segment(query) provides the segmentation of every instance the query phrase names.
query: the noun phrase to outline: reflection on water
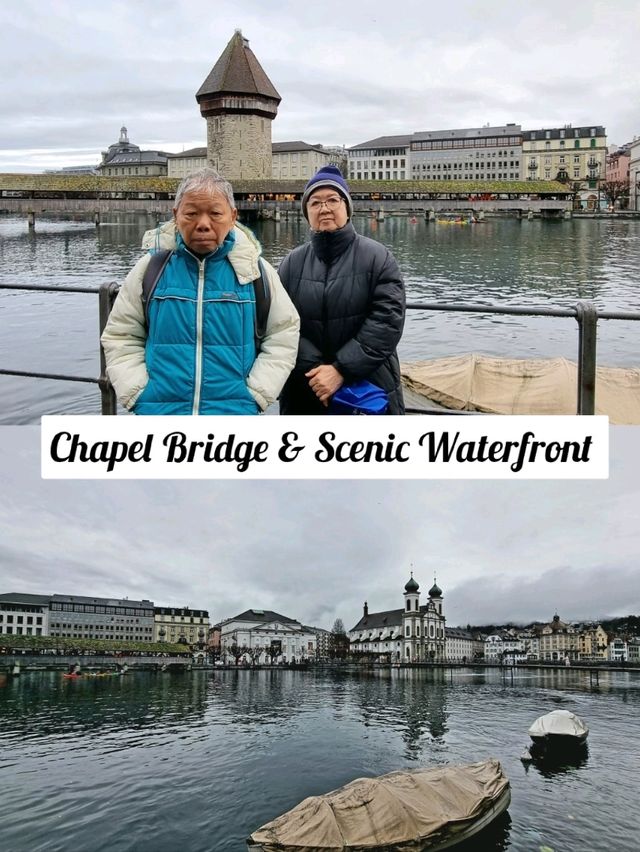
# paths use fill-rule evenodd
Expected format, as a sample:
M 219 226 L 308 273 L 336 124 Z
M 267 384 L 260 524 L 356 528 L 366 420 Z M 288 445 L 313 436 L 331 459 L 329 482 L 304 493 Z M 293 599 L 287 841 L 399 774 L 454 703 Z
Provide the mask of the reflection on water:
M 594 300 L 600 308 L 640 311 L 640 222 L 585 220 L 550 222 L 539 220 L 487 219 L 482 225 L 453 228 L 419 220 L 414 224 L 405 217 L 388 217 L 383 223 L 362 215 L 354 217 L 357 230 L 388 245 L 396 256 L 405 277 L 409 300 L 567 307 L 582 299 Z M 140 255 L 141 236 L 156 220 L 146 216 L 113 213 L 99 228 L 84 220 L 68 221 L 38 218 L 35 231 L 29 232 L 25 220 L 0 216 L 0 283 L 95 285 L 123 279 Z M 5 368 L 97 376 L 99 360 L 97 296 L 0 291 L 3 322 L 0 338 L 0 365 Z M 573 319 L 510 317 L 475 314 L 410 312 L 400 348 L 403 360 L 418 360 L 473 351 L 508 357 L 577 357 L 577 325 Z M 100 399 L 95 387 L 1 376 L 0 393 L 5 401 L 0 410 L 0 423 L 36 423 L 44 412 L 98 413 Z M 637 322 L 601 321 L 598 340 L 599 363 L 612 366 L 638 366 Z M 306 222 L 296 217 L 276 223 L 270 220 L 252 223 L 268 260 L 277 265 L 286 254 L 309 236 Z
M 183 848 L 193 852 L 239 852 L 249 832 L 308 797 L 332 790 L 358 777 L 378 775 L 397 769 L 499 758 L 513 788 L 509 816 L 466 850 L 529 852 L 545 845 L 558 850 L 601 850 L 602 813 L 616 811 L 616 821 L 608 826 L 608 848 L 623 852 L 637 848 L 637 757 L 631 745 L 640 738 L 640 674 L 611 673 L 602 678 L 600 691 L 591 690 L 584 674 L 572 672 L 518 674 L 511 685 L 492 672 L 457 671 L 453 674 L 405 669 L 357 672 L 247 671 L 195 672 L 183 674 L 131 672 L 124 677 L 65 682 L 59 672 L 33 672 L 0 683 L 0 849 L 15 852 L 65 852 L 69 850 L 161 852 Z M 547 760 L 524 767 L 520 760 L 531 721 L 558 704 L 558 699 L 590 724 L 589 752 L 583 759 L 554 765 Z

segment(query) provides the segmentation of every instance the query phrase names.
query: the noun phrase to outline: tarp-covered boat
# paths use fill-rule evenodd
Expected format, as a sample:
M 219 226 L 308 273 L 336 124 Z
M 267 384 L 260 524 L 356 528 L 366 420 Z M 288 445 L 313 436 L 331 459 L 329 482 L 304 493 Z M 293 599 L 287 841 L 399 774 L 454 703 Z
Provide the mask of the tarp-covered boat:
M 581 745 L 585 743 L 589 732 L 588 726 L 577 715 L 567 710 L 559 709 L 550 712 L 538 718 L 531 726 L 528 732 L 533 741 L 538 744 Z
M 412 363 L 403 363 L 401 368 L 403 384 L 411 391 L 430 402 L 455 410 L 502 414 L 575 414 L 577 407 L 577 364 L 564 358 L 538 359 L 509 359 L 473 354 L 463 355 Z M 640 368 L 598 367 L 596 371 L 595 413 L 608 415 L 612 424 L 640 425 Z
M 408 771 L 398 771 L 374 778 L 359 778 L 340 788 L 323 795 L 309 797 L 291 810 L 256 830 L 247 841 L 250 852 L 345 852 L 383 849 L 387 852 L 437 851 L 450 848 L 475 834 L 506 810 L 510 801 L 510 787 L 498 761 L 489 759 L 475 764 L 446 766 Z

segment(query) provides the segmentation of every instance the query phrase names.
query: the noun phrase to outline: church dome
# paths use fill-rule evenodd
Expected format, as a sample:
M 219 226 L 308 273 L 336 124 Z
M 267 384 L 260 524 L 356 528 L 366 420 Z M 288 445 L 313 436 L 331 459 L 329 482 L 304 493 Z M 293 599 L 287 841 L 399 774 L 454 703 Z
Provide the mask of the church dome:
M 441 590 L 438 586 L 434 577 L 434 583 L 428 593 L 430 597 L 440 597 L 442 596 L 442 592 Z
M 416 593 L 419 589 L 419 584 L 414 580 L 412 573 L 410 579 L 405 586 L 405 592 L 412 593 Z

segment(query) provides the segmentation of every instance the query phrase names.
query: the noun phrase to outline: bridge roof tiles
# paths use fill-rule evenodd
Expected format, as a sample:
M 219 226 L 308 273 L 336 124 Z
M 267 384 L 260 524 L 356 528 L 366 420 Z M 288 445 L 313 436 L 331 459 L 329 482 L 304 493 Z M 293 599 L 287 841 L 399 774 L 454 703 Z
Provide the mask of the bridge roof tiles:
M 151 177 L 114 177 L 86 174 L 28 174 L 6 173 L 0 175 L 0 191 L 89 193 L 112 192 L 175 194 L 181 179 L 161 176 Z M 393 194 L 439 194 L 463 195 L 476 194 L 567 195 L 572 193 L 570 187 L 556 181 L 424 181 L 418 180 L 390 181 L 348 181 L 352 195 L 363 194 L 373 194 L 381 196 Z M 306 180 L 264 179 L 260 180 L 237 180 L 232 182 L 235 196 L 256 194 L 267 195 L 300 195 L 304 189 Z

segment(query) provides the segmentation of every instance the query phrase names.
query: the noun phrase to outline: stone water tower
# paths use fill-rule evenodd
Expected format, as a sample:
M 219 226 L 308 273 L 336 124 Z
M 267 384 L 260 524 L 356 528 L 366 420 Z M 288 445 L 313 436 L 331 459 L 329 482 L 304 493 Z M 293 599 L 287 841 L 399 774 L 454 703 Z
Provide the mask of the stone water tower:
M 271 121 L 275 118 L 281 98 L 259 63 L 240 30 L 236 30 L 231 40 L 196 94 L 201 113 L 207 122 L 207 159 L 209 165 L 231 181 L 241 179 L 271 179 L 272 173 Z

